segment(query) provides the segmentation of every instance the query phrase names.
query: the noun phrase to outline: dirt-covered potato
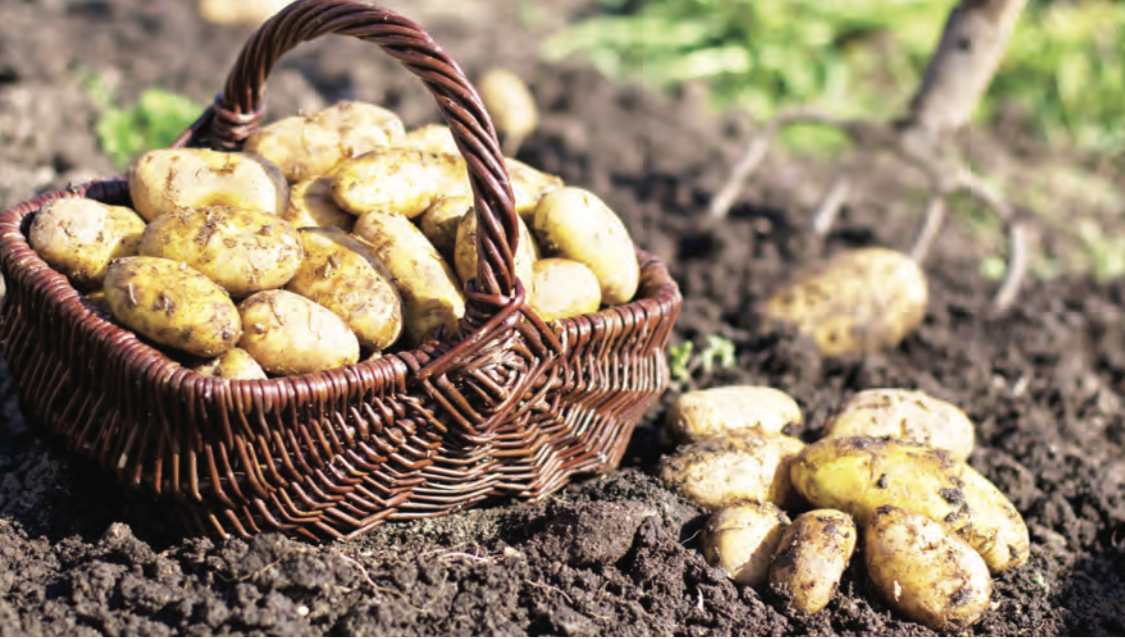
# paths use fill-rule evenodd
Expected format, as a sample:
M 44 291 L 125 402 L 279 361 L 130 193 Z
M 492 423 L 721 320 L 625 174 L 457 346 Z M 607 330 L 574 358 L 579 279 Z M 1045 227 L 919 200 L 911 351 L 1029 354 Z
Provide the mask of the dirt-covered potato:
M 359 345 L 355 336 L 342 319 L 327 309 L 297 294 L 282 290 L 271 290 L 258 293 L 246 299 L 239 305 L 244 331 L 238 346 L 246 351 L 269 373 L 279 375 L 301 375 L 357 363 L 359 357 Z
M 431 243 L 451 264 L 454 260 L 457 241 L 457 234 L 462 218 L 473 212 L 474 202 L 470 195 L 454 195 L 439 199 L 419 218 L 418 225 L 422 232 Z
M 921 623 L 934 630 L 953 631 L 973 625 L 989 607 L 992 585 L 988 569 L 978 554 L 961 539 L 949 534 L 938 524 L 917 513 L 891 506 L 877 508 L 864 532 L 864 556 L 868 574 L 872 583 L 889 605 L 911 620 Z
M 895 439 L 909 443 L 947 450 L 958 462 L 967 460 L 974 446 L 974 425 L 960 408 L 922 392 L 899 389 L 868 389 L 857 394 L 828 421 L 825 437 L 844 437 L 858 435 Z
M 635 294 L 639 284 L 639 267 L 632 239 L 620 218 L 595 195 L 583 189 L 565 186 L 544 195 L 537 206 L 532 225 L 532 231 L 546 257 L 562 257 L 582 263 L 593 271 L 601 284 L 603 303 L 612 307 L 629 302 Z
M 477 85 L 482 101 L 502 138 L 505 154 L 514 155 L 528 135 L 532 133 L 538 125 L 539 117 L 535 100 L 529 89 L 520 77 L 510 70 L 497 68 L 484 74 Z
M 772 503 L 748 502 L 719 509 L 708 519 L 701 536 L 702 553 L 710 565 L 721 567 L 738 584 L 755 588 L 765 585 L 768 577 L 771 559 L 789 522 L 788 517 Z
M 380 352 L 395 342 L 402 332 L 402 301 L 391 280 L 390 273 L 361 242 L 342 232 L 317 229 L 305 229 L 301 234 L 306 257 L 286 288 L 311 300 L 333 312 L 344 320 L 355 334 L 361 347 Z
M 799 498 L 791 483 L 789 466 L 805 446 L 800 440 L 780 434 L 753 428 L 723 436 L 707 438 L 683 447 L 662 460 L 658 474 L 669 486 L 680 491 L 700 507 L 712 509 L 727 506 L 748 500 L 769 501 L 785 508 L 799 504 Z
M 268 379 L 262 368 L 246 350 L 236 347 L 229 350 L 219 357 L 192 368 L 197 373 L 204 376 L 236 380 L 255 380 Z
M 794 399 L 782 391 L 773 388 L 758 386 L 729 386 L 689 392 L 682 395 L 672 404 L 667 413 L 665 427 L 676 440 L 683 442 L 695 441 L 709 437 L 754 428 L 779 433 L 788 425 L 801 423 L 802 415 L 799 407 Z
M 583 264 L 562 258 L 548 258 L 534 262 L 533 268 L 533 283 L 528 305 L 543 321 L 548 322 L 594 312 L 599 309 L 601 301 L 601 290 L 599 282 L 591 270 Z
M 927 283 L 923 270 L 909 256 L 884 248 L 867 248 L 843 253 L 828 261 L 802 271 L 770 298 L 764 305 L 763 314 L 768 324 L 793 324 L 801 334 L 811 336 L 824 356 L 855 355 L 873 352 L 885 347 L 896 345 L 924 319 L 927 303 Z
M 826 438 L 806 447 L 793 460 L 790 467 L 793 486 L 815 507 L 840 509 L 852 515 L 860 526 L 866 525 L 879 507 L 889 505 L 906 508 L 930 518 L 964 539 L 981 554 L 994 574 L 1024 564 L 1029 556 L 1029 534 L 1026 525 L 1010 501 L 994 486 L 974 470 L 942 450 L 868 437 Z
M 135 210 L 148 221 L 177 210 L 217 206 L 230 206 L 280 215 L 288 208 L 289 189 L 285 179 L 277 166 L 261 157 L 247 153 L 229 153 L 203 149 L 165 149 L 147 152 L 132 165 L 128 177 L 130 193 Z
M 477 275 L 477 222 L 476 215 L 463 215 L 459 223 L 454 251 L 455 267 L 461 282 L 466 283 Z M 526 291 L 531 292 L 535 280 L 534 269 L 538 251 L 530 232 L 522 220 L 517 217 L 517 222 L 519 229 L 519 238 L 515 256 L 516 275 L 522 281 Z
M 360 218 L 353 234 L 370 244 L 374 255 L 390 272 L 403 301 L 404 329 L 411 346 L 416 346 L 437 336 L 440 330 L 446 336 L 453 336 L 465 311 L 464 298 L 453 271 L 419 229 L 403 216 L 374 212 Z
M 126 327 L 158 343 L 201 357 L 215 357 L 235 346 L 242 334 L 242 325 L 238 310 L 225 290 L 205 275 L 183 263 L 160 258 L 137 256 L 116 259 L 109 265 L 104 284 L 104 290 L 113 316 Z
M 351 233 L 357 218 L 342 210 L 336 203 L 331 194 L 332 177 L 320 177 L 300 182 L 292 186 L 289 207 L 281 217 L 297 229 L 312 227 L 329 229 L 334 228 Z
M 364 154 L 340 165 L 333 174 L 332 197 L 343 210 L 358 216 L 373 212 L 402 215 L 411 218 L 421 215 L 438 199 L 453 194 L 464 194 L 467 183 L 464 171 L 464 162 L 458 156 L 430 153 L 412 149 L 393 148 Z
M 304 256 L 299 235 L 291 225 L 278 217 L 264 212 L 221 206 L 177 211 L 161 216 L 150 223 L 143 234 L 140 249 L 142 255 L 182 261 L 211 278 L 237 299 L 261 291 L 284 286 L 295 274 Z
M 857 536 L 856 527 L 851 517 L 841 511 L 830 509 L 818 509 L 800 515 L 783 532 L 775 555 L 770 566 L 769 579 L 772 588 L 796 612 L 810 615 L 820 611 L 829 603 L 854 552 Z
M 110 206 L 88 198 L 63 198 L 47 203 L 35 216 L 29 232 L 29 243 L 42 259 L 58 272 L 66 276 L 76 289 L 86 290 L 100 286 L 105 277 L 109 263 L 116 258 L 136 255 L 145 226 L 144 220 L 127 207 Z

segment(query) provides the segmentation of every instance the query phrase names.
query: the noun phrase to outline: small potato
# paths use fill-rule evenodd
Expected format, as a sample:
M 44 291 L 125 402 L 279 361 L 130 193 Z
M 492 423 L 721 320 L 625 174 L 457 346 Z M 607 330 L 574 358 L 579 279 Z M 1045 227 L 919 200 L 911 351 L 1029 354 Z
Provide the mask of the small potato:
M 632 239 L 620 218 L 594 194 L 580 188 L 564 187 L 544 195 L 537 206 L 531 230 L 547 257 L 562 257 L 582 263 L 593 271 L 601 284 L 603 304 L 614 306 L 630 302 L 637 291 L 640 271 Z
M 456 270 L 461 282 L 465 284 L 477 275 L 477 222 L 476 215 L 464 215 L 460 220 L 454 252 Z M 521 280 L 527 292 L 532 292 L 535 280 L 534 269 L 537 251 L 534 240 L 523 220 L 516 217 L 519 231 L 519 238 L 515 256 L 515 268 L 517 277 Z
M 342 318 L 355 334 L 361 346 L 368 349 L 379 351 L 393 344 L 402 332 L 402 302 L 387 270 L 361 242 L 342 232 L 307 229 L 301 233 L 306 258 L 286 288 L 323 306 Z
M 665 426 L 677 441 L 688 442 L 753 428 L 779 433 L 789 424 L 801 424 L 802 414 L 795 400 L 784 392 L 773 388 L 757 386 L 728 386 L 685 393 L 676 400 L 668 410 Z
M 199 0 L 199 12 L 206 21 L 223 25 L 236 24 L 259 25 L 289 4 L 288 0 Z
M 459 155 L 459 151 L 451 131 L 448 126 L 440 124 L 429 124 L 405 133 L 396 146 L 403 148 L 412 149 L 433 153 Z
M 967 460 L 974 446 L 974 425 L 959 408 L 922 392 L 897 389 L 868 389 L 857 394 L 831 418 L 826 428 L 825 437 L 844 437 L 858 435 L 894 439 L 918 445 L 944 449 L 957 461 Z
M 538 125 L 539 118 L 538 111 L 533 95 L 521 78 L 512 71 L 497 68 L 489 71 L 480 79 L 478 86 L 481 99 L 502 137 L 505 155 L 514 155 L 528 135 L 532 133 Z
M 970 466 L 961 463 L 961 490 L 965 499 L 958 513 L 964 522 L 957 530 L 959 536 L 969 543 L 982 557 L 993 574 L 1021 566 L 1029 560 L 1030 554 L 1029 531 L 1021 515 L 1008 498 L 991 482 Z
M 103 287 L 113 316 L 128 328 L 158 343 L 201 357 L 215 357 L 235 346 L 243 331 L 238 310 L 225 290 L 203 274 L 181 262 L 158 258 L 137 256 L 117 259 L 110 263 Z
M 974 624 L 988 608 L 992 591 L 992 583 L 988 569 L 978 554 L 962 540 L 948 533 L 938 524 L 917 513 L 891 506 L 883 506 L 876 510 L 864 533 L 864 553 L 867 571 L 872 583 L 889 605 L 911 620 L 938 631 L 954 631 Z
M 601 301 L 601 288 L 596 277 L 590 269 L 577 262 L 561 258 L 549 258 L 534 262 L 533 269 L 534 278 L 531 295 L 528 303 L 530 307 L 543 321 L 548 322 L 595 312 L 599 309 Z
M 810 615 L 820 611 L 829 603 L 854 552 L 857 536 L 856 527 L 851 517 L 839 510 L 821 509 L 802 514 L 787 527 L 781 537 L 776 554 L 770 566 L 769 581 L 774 590 L 782 596 L 793 610 L 802 614 Z
M 438 199 L 421 217 L 418 224 L 423 233 L 431 243 L 451 264 L 454 260 L 458 229 L 463 217 L 473 212 L 474 204 L 473 197 L 466 195 L 454 195 Z
M 258 293 L 244 300 L 239 306 L 245 331 L 237 346 L 247 351 L 268 373 L 279 375 L 301 375 L 357 363 L 359 357 L 359 345 L 355 336 L 344 321 L 326 308 L 294 293 L 277 289 Z
M 669 486 L 677 489 L 702 508 L 716 509 L 748 500 L 768 501 L 788 509 L 800 502 L 791 482 L 789 466 L 805 446 L 800 440 L 776 433 L 766 432 L 759 429 L 748 429 L 720 437 L 713 437 L 696 442 L 677 450 L 675 454 L 665 457 L 660 464 L 659 475 Z
M 564 186 L 563 180 L 557 176 L 542 172 L 512 158 L 505 158 L 505 164 L 512 185 L 514 198 L 515 210 L 529 226 L 532 223 L 536 209 L 543 196 Z
M 162 215 L 178 210 L 217 206 L 229 206 L 281 215 L 288 207 L 289 190 L 284 176 L 274 164 L 260 157 L 247 153 L 228 153 L 203 149 L 164 149 L 146 153 L 134 163 L 129 172 L 129 187 L 134 208 L 145 220 L 152 221 Z
M 927 285 L 924 272 L 909 256 L 883 248 L 869 248 L 842 253 L 829 261 L 803 271 L 766 302 L 763 311 L 767 324 L 792 324 L 800 333 L 811 337 L 824 356 L 859 355 L 896 345 L 921 323 L 927 311 Z
M 261 291 L 284 286 L 295 274 L 304 256 L 299 235 L 289 223 L 271 214 L 232 207 L 215 206 L 208 208 L 183 210 L 163 215 L 150 223 L 143 234 L 140 249 L 141 254 L 184 262 L 208 276 L 228 291 L 232 297 L 239 298 Z
M 772 503 L 748 502 L 723 508 L 709 517 L 701 536 L 702 553 L 710 565 L 723 568 L 736 584 L 760 589 L 767 582 L 771 559 L 779 544 L 790 519 Z
M 256 380 L 267 379 L 266 374 L 258 363 L 245 350 L 236 347 L 231 349 L 219 357 L 192 368 L 197 373 L 204 376 L 235 380 Z
M 421 215 L 440 197 L 465 193 L 464 161 L 453 155 L 436 154 L 410 149 L 395 148 L 367 153 L 344 163 L 333 173 L 332 194 L 335 201 L 343 210 L 358 216 L 373 212 L 402 215 L 411 218 Z
M 328 229 L 334 228 L 350 233 L 357 219 L 338 207 L 331 195 L 331 177 L 320 177 L 298 183 L 292 186 L 289 207 L 281 217 L 295 228 L 317 227 Z
M 42 259 L 58 272 L 66 276 L 75 288 L 83 290 L 99 287 L 104 280 L 109 263 L 114 259 L 136 255 L 145 226 L 144 220 L 127 207 L 110 206 L 88 198 L 63 198 L 48 203 L 36 214 L 29 233 L 29 243 Z

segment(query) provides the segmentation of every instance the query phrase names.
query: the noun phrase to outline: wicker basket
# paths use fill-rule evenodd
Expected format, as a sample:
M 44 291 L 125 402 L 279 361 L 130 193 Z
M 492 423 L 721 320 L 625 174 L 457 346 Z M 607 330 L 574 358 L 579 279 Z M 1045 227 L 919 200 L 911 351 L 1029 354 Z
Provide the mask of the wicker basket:
M 636 300 L 626 305 L 546 325 L 528 310 L 512 264 L 517 232 L 511 189 L 490 119 L 461 70 L 419 26 L 389 11 L 351 0 L 298 0 L 261 27 L 242 51 L 221 95 L 177 144 L 236 150 L 258 125 L 263 83 L 280 56 L 298 44 L 328 34 L 350 35 L 377 44 L 422 80 L 433 95 L 466 160 L 476 200 L 480 255 L 477 277 L 466 286 L 467 311 L 458 335 L 368 362 L 315 374 L 262 381 L 228 381 L 195 374 L 105 318 L 27 245 L 27 229 L 36 212 L 52 199 L 86 196 L 111 204 L 130 204 L 126 181 L 118 178 L 51 193 L 8 209 L 0 217 L 0 267 L 8 285 L 0 347 L 19 390 L 23 414 L 58 438 L 69 449 L 184 515 L 193 530 L 248 536 L 271 529 L 309 538 L 353 537 L 387 520 L 427 517 L 458 510 L 493 497 L 540 498 L 561 487 L 573 474 L 603 472 L 617 466 L 637 419 L 664 389 L 668 377 L 664 349 L 682 299 L 661 262 L 638 249 L 643 278 Z

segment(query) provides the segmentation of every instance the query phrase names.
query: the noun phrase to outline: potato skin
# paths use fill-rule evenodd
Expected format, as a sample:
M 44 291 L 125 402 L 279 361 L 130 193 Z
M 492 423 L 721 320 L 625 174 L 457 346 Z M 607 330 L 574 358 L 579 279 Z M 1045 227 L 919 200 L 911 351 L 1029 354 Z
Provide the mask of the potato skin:
M 533 265 L 533 284 L 528 305 L 545 322 L 568 318 L 595 312 L 599 309 L 601 301 L 601 289 L 596 277 L 587 267 L 577 262 L 561 258 L 549 258 L 536 261 Z
M 505 158 L 505 166 L 510 178 L 513 190 L 515 210 L 530 227 L 533 220 L 536 209 L 543 196 L 564 186 L 563 180 L 557 176 L 540 171 L 518 160 L 511 158 Z
M 431 153 L 459 155 L 459 151 L 451 131 L 447 125 L 439 124 L 428 124 L 407 132 L 395 146 L 399 148 L 412 149 Z
M 788 424 L 800 424 L 802 420 L 801 410 L 794 399 L 782 391 L 773 388 L 758 386 L 728 386 L 688 392 L 682 395 L 673 403 L 667 412 L 665 426 L 675 439 L 682 442 L 696 441 L 709 437 L 752 428 L 760 428 L 766 431 L 780 433 Z
M 474 202 L 472 197 L 468 195 L 453 195 L 438 199 L 426 211 L 418 221 L 418 226 L 429 241 L 450 264 L 454 262 L 458 231 L 462 218 L 474 212 Z
M 477 222 L 476 215 L 463 215 L 459 223 L 454 251 L 456 271 L 463 285 L 477 276 Z M 519 238 L 515 256 L 515 268 L 517 277 L 521 280 L 526 291 L 530 293 L 533 289 L 535 278 L 534 272 L 537 250 L 534 239 L 522 219 L 516 218 L 519 229 Z
M 358 216 L 373 212 L 402 215 L 411 218 L 422 215 L 438 198 L 465 191 L 445 187 L 448 182 L 458 187 L 465 181 L 463 163 L 458 157 L 444 154 L 435 154 L 412 149 L 393 148 L 364 154 L 341 164 L 333 173 L 332 196 L 341 209 Z
M 820 611 L 829 603 L 853 554 L 857 538 L 857 530 L 852 518 L 841 511 L 830 509 L 818 509 L 800 515 L 783 532 L 769 572 L 769 581 L 774 590 L 787 600 L 790 607 L 798 613 L 810 615 Z
M 320 177 L 300 182 L 292 186 L 289 207 L 281 217 L 296 229 L 315 227 L 330 229 L 334 228 L 351 233 L 357 218 L 338 207 L 331 195 L 332 177 Z
M 538 111 L 534 98 L 526 84 L 520 77 L 510 70 L 497 68 L 490 70 L 482 76 L 478 84 L 480 96 L 498 131 L 503 135 L 505 152 L 514 155 L 524 139 L 534 131 L 539 121 Z
M 36 214 L 29 232 L 29 243 L 42 259 L 57 271 L 66 276 L 74 287 L 83 291 L 99 287 L 104 280 L 109 263 L 116 258 L 136 255 L 145 226 L 144 220 L 132 210 L 125 207 L 110 206 L 88 198 L 63 198 L 48 203 Z
M 740 585 L 759 588 L 767 582 L 771 558 L 778 546 L 784 530 L 789 523 L 788 517 L 771 502 L 745 502 L 718 510 L 708 520 L 701 535 L 702 552 L 710 565 L 722 567 L 732 579 Z
M 109 264 L 104 286 L 107 301 L 114 317 L 128 328 L 158 343 L 201 357 L 215 357 L 235 346 L 242 333 L 242 323 L 237 309 L 224 289 L 203 274 L 180 262 L 159 258 L 138 256 L 117 259 Z
M 941 526 L 919 514 L 892 506 L 877 508 L 864 532 L 864 556 L 868 574 L 873 584 L 887 602 L 906 617 L 937 631 L 951 631 L 973 625 L 989 607 L 992 585 L 988 569 L 981 557 L 964 541 L 946 532 Z
M 258 211 L 216 206 L 207 208 L 176 211 L 162 216 L 151 222 L 145 230 L 140 247 L 141 254 L 184 262 L 213 279 L 237 299 L 260 291 L 284 286 L 295 274 L 304 256 L 299 235 L 290 224 L 276 216 Z
M 326 308 L 292 292 L 280 290 L 258 292 L 238 305 L 245 331 L 237 346 L 247 351 L 268 373 L 279 375 L 301 375 L 357 363 L 359 356 L 359 345 L 355 336 L 344 321 Z
M 243 349 L 236 347 L 229 350 L 221 356 L 193 368 L 196 373 L 205 376 L 236 380 L 260 380 L 267 379 L 267 376 L 261 367 L 248 352 Z
M 922 392 L 899 389 L 867 389 L 853 396 L 830 420 L 825 429 L 825 437 L 844 437 L 858 435 L 895 439 L 903 442 L 947 450 L 956 461 L 967 461 L 974 445 L 974 426 L 965 413 L 955 406 Z

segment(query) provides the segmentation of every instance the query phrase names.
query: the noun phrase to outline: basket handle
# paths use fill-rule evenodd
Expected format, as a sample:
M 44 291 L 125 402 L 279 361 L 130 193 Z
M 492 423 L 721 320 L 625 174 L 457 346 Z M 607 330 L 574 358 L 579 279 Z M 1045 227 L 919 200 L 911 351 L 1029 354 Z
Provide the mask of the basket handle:
M 243 47 L 227 79 L 224 90 L 175 145 L 204 143 L 217 148 L 237 149 L 257 128 L 262 116 L 262 93 L 266 80 L 279 58 L 299 44 L 329 34 L 352 36 L 378 45 L 423 81 L 435 99 L 465 161 L 474 195 L 478 226 L 477 241 L 478 256 L 476 281 L 467 287 L 470 301 L 489 308 L 486 317 L 511 304 L 516 296 L 514 257 L 519 236 L 511 186 L 493 124 L 477 93 L 456 62 L 418 25 L 387 9 L 352 0 L 297 0 L 265 22 Z

